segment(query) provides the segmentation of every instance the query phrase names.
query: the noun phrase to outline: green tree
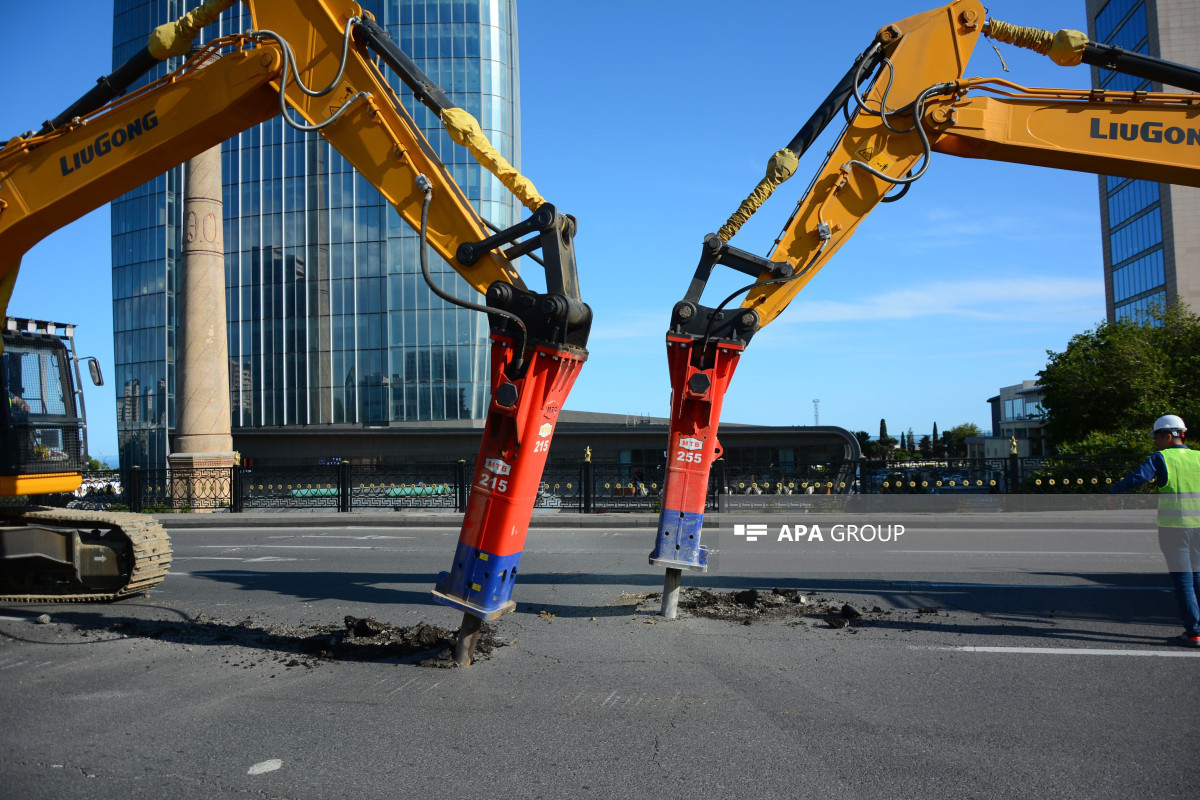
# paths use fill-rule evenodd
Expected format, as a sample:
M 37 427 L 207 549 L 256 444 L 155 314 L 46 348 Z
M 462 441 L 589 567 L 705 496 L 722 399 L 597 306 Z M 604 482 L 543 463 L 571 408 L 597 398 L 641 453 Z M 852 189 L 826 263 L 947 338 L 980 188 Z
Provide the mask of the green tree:
M 880 431 L 878 439 L 871 443 L 871 455 L 875 458 L 894 458 L 897 439 L 888 436 L 886 422 L 885 418 L 880 420 Z
M 923 457 L 928 458 L 932 456 L 933 450 L 932 440 L 929 435 L 923 435 L 920 440 L 918 446 L 918 450 Z
M 90 456 L 87 459 L 86 471 L 92 472 L 99 471 L 107 470 L 107 465 L 95 458 Z
M 1060 450 L 1079 453 L 1097 446 L 1126 448 L 1136 444 L 1155 418 L 1166 413 L 1178 414 L 1193 424 L 1200 424 L 1200 333 L 1200 319 L 1182 302 L 1166 306 L 1152 306 L 1143 320 L 1105 323 L 1072 338 L 1063 353 L 1048 351 L 1048 364 L 1038 375 L 1043 394 L 1047 433 Z M 1143 446 L 1137 452 L 1151 449 Z
M 1149 425 L 1140 430 L 1128 429 L 1112 432 L 1094 431 L 1076 442 L 1066 443 L 1057 448 L 1057 452 L 1062 455 L 1147 454 L 1155 450 L 1153 438 Z
M 853 434 L 859 443 L 860 451 L 863 455 L 867 455 L 870 450 L 870 435 L 868 431 L 855 431 Z
M 947 431 L 943 435 L 946 442 L 947 454 L 953 457 L 965 457 L 967 453 L 966 438 L 982 435 L 979 427 L 973 423 L 963 423 L 953 427 Z
M 1075 442 L 1064 444 L 1056 448 L 1059 454 L 1068 456 L 1079 455 L 1098 455 L 1125 454 L 1144 455 L 1153 452 L 1155 447 L 1152 433 L 1148 426 L 1141 429 L 1124 429 L 1113 432 L 1096 431 Z M 1190 449 L 1200 449 L 1200 441 L 1185 441 Z
M 934 421 L 932 430 L 931 447 L 931 453 L 933 457 L 938 458 L 946 457 L 946 444 L 939 436 L 937 423 Z

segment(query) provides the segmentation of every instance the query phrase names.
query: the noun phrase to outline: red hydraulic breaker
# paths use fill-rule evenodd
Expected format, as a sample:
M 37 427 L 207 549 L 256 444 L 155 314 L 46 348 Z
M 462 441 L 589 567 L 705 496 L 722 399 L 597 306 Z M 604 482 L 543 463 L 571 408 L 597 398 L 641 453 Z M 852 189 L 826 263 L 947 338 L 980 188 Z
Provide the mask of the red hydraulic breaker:
M 586 353 L 541 345 L 532 348 L 532 358 L 521 376 L 512 375 L 514 342 L 508 337 L 492 335 L 492 395 L 482 445 L 475 462 L 471 490 L 451 571 L 441 573 L 433 598 L 439 602 L 465 611 L 464 623 L 477 629 L 477 621 L 493 620 L 516 607 L 511 597 L 532 511 L 534 507 L 558 414 L 586 357 Z
M 724 395 L 744 347 L 741 343 L 706 341 L 703 337 L 667 333 L 667 354 L 671 377 L 672 401 L 667 468 L 658 536 L 650 561 L 652 565 L 704 571 L 707 567 L 707 549 L 700 544 L 700 528 L 708 494 L 711 464 L 721 453 L 717 430 Z
M 586 344 L 592 317 L 590 308 L 580 300 L 573 252 L 574 218 L 557 213 L 552 205 L 544 204 L 527 220 L 482 242 L 460 245 L 456 260 L 469 266 L 481 252 L 534 231 L 538 235 L 505 251 L 511 259 L 541 248 L 548 292 L 539 294 L 498 280 L 487 289 L 487 307 L 491 329 L 491 395 L 482 444 L 475 462 L 470 494 L 451 570 L 440 574 L 433 596 L 435 601 L 464 611 L 454 660 L 469 665 L 483 621 L 494 619 L 516 608 L 511 598 L 529 524 L 559 413 L 587 355 Z
M 668 459 L 659 524 L 649 564 L 666 567 L 662 608 L 663 617 L 675 617 L 682 570 L 707 571 L 707 548 L 700 543 L 712 463 L 722 453 L 717 434 L 723 400 L 742 353 L 760 324 L 757 312 L 744 308 L 724 309 L 739 291 L 713 310 L 698 303 L 713 268 L 719 263 L 755 277 L 766 271 L 770 280 L 786 280 L 791 274 L 791 265 L 769 261 L 726 245 L 717 235 L 706 236 L 700 263 L 685 299 L 675 306 L 666 340 L 672 390 Z

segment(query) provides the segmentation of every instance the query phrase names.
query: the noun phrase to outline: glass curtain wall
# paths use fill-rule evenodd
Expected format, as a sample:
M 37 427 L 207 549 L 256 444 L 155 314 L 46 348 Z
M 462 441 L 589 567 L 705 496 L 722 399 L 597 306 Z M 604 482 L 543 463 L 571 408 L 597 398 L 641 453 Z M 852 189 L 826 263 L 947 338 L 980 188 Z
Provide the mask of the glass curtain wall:
M 412 421 L 483 419 L 487 396 L 487 322 L 483 315 L 447 305 L 429 290 L 420 273 L 417 235 L 318 134 L 297 132 L 278 117 L 234 137 L 223 145 L 226 271 L 232 422 L 234 428 L 306 425 L 400 425 Z M 113 278 L 121 466 L 164 466 L 174 419 L 175 294 L 178 284 L 183 179 L 181 167 L 113 202 Z M 475 115 L 494 145 L 520 168 L 519 89 L 515 0 L 366 0 L 360 3 L 457 103 Z M 446 135 L 435 115 L 417 103 L 389 69 L 385 75 L 481 216 L 502 228 L 519 220 L 520 206 L 511 195 Z M 188 10 L 183 0 L 115 0 L 114 65 L 133 55 L 153 27 Z M 479 297 L 446 263 L 431 253 L 432 275 L 443 289 L 468 300 Z M 237 5 L 221 16 L 219 35 L 250 29 L 249 13 Z
M 1166 303 L 1163 233 L 1159 183 L 1108 176 L 1103 179 L 1103 199 L 1107 208 L 1107 232 L 1110 256 L 1112 293 L 1115 319 L 1143 319 L 1150 305 Z M 1138 53 L 1149 54 L 1148 20 L 1144 0 L 1111 0 L 1095 17 L 1096 40 Z M 1100 70 L 1099 87 L 1116 91 L 1151 90 L 1150 81 L 1105 70 Z
M 181 170 L 173 170 L 111 202 L 112 287 L 114 335 L 114 366 L 120 460 L 123 468 L 160 466 L 164 461 L 168 446 L 169 398 L 173 396 L 173 372 L 169 367 L 174 357 L 177 272 L 181 242 Z M 145 45 L 147 31 L 181 14 L 178 0 L 159 2 L 118 0 L 114 4 L 114 67 Z M 161 65 L 145 80 L 156 79 L 179 64 L 174 58 L 169 65 Z

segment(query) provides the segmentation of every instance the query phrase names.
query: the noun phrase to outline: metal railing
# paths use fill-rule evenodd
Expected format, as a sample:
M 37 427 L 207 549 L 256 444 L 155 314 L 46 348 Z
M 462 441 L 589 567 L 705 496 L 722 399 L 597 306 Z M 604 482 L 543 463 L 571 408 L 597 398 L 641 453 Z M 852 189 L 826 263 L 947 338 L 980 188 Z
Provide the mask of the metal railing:
M 255 464 L 224 469 L 138 469 L 85 473 L 83 487 L 69 500 L 71 505 L 147 512 L 223 509 L 233 513 L 275 509 L 324 509 L 348 512 L 358 509 L 416 509 L 465 511 L 471 488 L 472 465 L 464 460 L 355 464 L 335 458 L 312 464 Z M 826 462 L 819 464 L 728 464 L 720 459 L 712 467 L 706 504 L 707 511 L 746 509 L 785 504 L 788 497 L 821 494 L 1009 494 L 1102 493 L 1144 460 L 1144 456 L 1109 455 L 1068 457 L 953 458 L 900 461 L 868 460 Z M 546 465 L 534 507 L 578 513 L 657 512 L 660 508 L 666 465 L 649 467 L 605 462 L 554 460 Z

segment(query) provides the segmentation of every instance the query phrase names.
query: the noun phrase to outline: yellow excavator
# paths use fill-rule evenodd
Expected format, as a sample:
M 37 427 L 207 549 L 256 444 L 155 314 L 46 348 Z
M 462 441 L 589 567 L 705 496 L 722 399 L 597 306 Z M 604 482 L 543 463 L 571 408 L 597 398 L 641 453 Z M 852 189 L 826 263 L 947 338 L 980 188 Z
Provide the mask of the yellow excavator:
M 5 507 L 0 519 L 0 591 L 5 599 L 30 601 L 111 599 L 141 592 L 163 580 L 171 561 L 168 535 L 152 517 L 132 514 L 100 513 L 65 509 Z M 3 353 L 0 357 L 0 377 L 8 394 L 0 409 L 0 495 L 8 499 L 76 491 L 88 458 L 84 402 L 74 340 L 74 325 L 8 317 L 2 335 Z M 97 362 L 88 360 L 93 383 L 103 384 Z
M 484 598 L 468 595 L 480 586 L 470 570 L 486 568 L 488 542 L 503 537 L 513 575 L 530 516 L 557 414 L 586 356 L 592 312 L 580 297 L 574 252 L 575 218 L 557 211 L 489 142 L 475 119 L 448 98 L 357 3 L 346 0 L 244 0 L 254 29 L 192 47 L 201 29 L 238 0 L 209 0 L 189 14 L 155 30 L 145 48 L 39 131 L 12 138 L 0 148 L 0 299 L 7 308 L 22 255 L 41 238 L 91 210 L 255 124 L 282 114 L 294 128 L 319 131 L 421 235 L 421 267 L 432 290 L 446 301 L 487 313 L 491 327 L 492 393 L 469 511 L 460 537 L 472 551 L 457 564 L 456 579 L 434 597 L 478 619 Z M 0 529 L 0 600 L 110 600 L 145 590 L 163 578 L 171 559 L 167 535 L 150 517 L 80 512 L 9 510 Z M 376 60 L 396 74 L 439 117 L 452 139 L 467 148 L 532 214 L 502 231 L 479 216 L 387 83 Z M 1 485 L 5 497 L 74 490 L 80 483 L 78 432 L 61 431 L 66 447 L 50 447 L 32 442 L 17 405 L 9 404 Z M 426 252 L 430 247 L 487 299 L 485 305 L 462 301 L 439 288 L 430 278 Z M 546 270 L 546 292 L 527 289 L 513 261 L 527 254 Z M 134 91 L 128 89 L 159 62 L 186 55 L 186 63 L 163 78 Z M 16 363 L 63 364 L 62 356 L 24 350 L 6 336 L 5 345 Z M 54 373 L 66 398 L 71 375 Z M 492 479 L 502 469 L 506 480 Z
M 682 570 L 707 570 L 707 550 L 700 540 L 711 463 L 721 453 L 717 433 L 723 399 L 737 364 L 753 335 L 775 319 L 855 232 L 862 221 L 879 203 L 897 200 L 925 173 L 935 152 L 1200 187 L 1200 94 L 1188 93 L 1027 88 L 1005 80 L 963 77 L 972 52 L 981 35 L 1041 53 L 1063 66 L 1085 64 L 1200 93 L 1200 70 L 1093 42 L 1078 31 L 1047 32 L 989 19 L 979 0 L 958 1 L 883 27 L 788 145 L 770 157 L 765 176 L 720 229 L 705 238 L 699 263 L 684 298 L 674 306 L 666 338 L 672 389 L 669 460 L 659 524 L 650 564 L 666 568 L 663 615 L 674 617 Z M 834 119 L 844 115 L 846 127 L 792 213 L 767 259 L 731 246 L 728 242 L 780 185 L 795 173 L 800 158 Z M 707 281 L 718 266 L 746 274 L 753 281 L 712 307 L 700 304 Z

